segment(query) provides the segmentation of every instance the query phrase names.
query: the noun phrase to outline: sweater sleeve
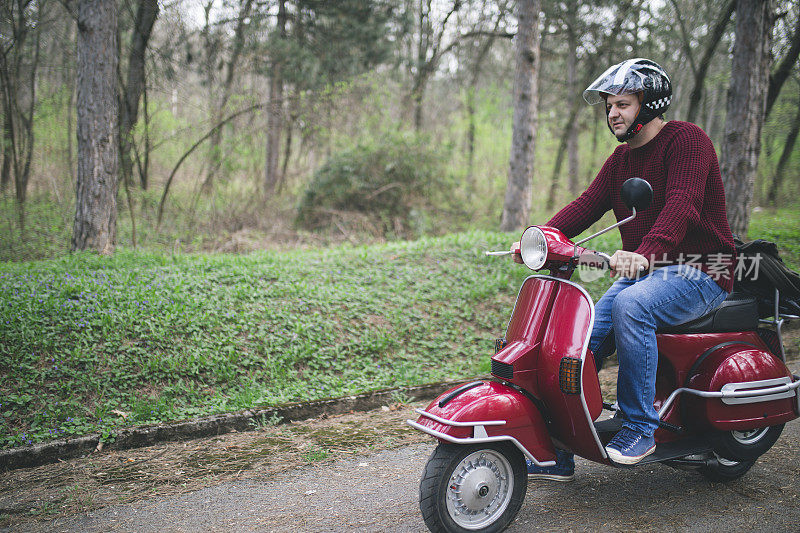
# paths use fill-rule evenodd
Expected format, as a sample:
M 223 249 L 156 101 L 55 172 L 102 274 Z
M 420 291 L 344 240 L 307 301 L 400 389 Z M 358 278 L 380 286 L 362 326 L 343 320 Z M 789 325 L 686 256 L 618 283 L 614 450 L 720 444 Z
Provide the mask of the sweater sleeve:
M 611 198 L 611 177 L 617 164 L 617 151 L 606 160 L 597 176 L 582 194 L 562 209 L 548 221 L 546 225 L 557 228 L 570 239 L 581 233 L 602 217 L 612 207 Z
M 695 226 L 699 225 L 704 198 L 706 181 L 711 161 L 708 150 L 714 150 L 710 140 L 698 127 L 681 131 L 671 142 L 664 153 L 666 175 L 665 204 L 649 232 L 644 236 L 640 245 L 635 252 L 649 258 L 662 256 L 671 252 L 683 241 L 690 223 Z

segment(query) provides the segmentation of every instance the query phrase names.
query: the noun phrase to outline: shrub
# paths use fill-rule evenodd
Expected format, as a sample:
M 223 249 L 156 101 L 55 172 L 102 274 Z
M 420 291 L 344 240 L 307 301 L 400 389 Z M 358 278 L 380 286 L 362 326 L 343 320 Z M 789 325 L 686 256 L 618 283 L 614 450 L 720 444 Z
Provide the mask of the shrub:
M 369 144 L 360 144 L 353 148 L 334 155 L 316 173 L 301 198 L 295 222 L 300 227 L 311 230 L 323 230 L 335 228 L 345 233 L 354 232 L 384 236 L 409 237 L 425 230 L 422 226 L 427 222 L 427 213 L 435 209 L 438 203 L 435 199 L 448 187 L 444 175 L 444 157 L 432 148 L 429 140 L 416 136 L 397 134 Z

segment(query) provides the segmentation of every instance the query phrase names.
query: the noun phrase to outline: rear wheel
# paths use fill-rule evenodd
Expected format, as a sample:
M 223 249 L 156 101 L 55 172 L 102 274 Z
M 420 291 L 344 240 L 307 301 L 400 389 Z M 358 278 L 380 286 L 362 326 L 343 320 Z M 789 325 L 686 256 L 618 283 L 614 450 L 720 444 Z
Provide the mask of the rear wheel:
M 733 431 L 717 432 L 715 440 L 715 452 L 720 456 L 731 461 L 750 461 L 756 459 L 768 451 L 777 440 L 782 432 L 784 425 L 780 425 L 741 431 Z
M 735 480 L 741 477 L 748 472 L 755 462 L 755 460 L 745 461 L 734 461 L 726 459 L 715 454 L 713 458 L 709 460 L 707 464 L 698 470 L 702 475 L 711 481 L 720 482 L 727 482 Z
M 527 486 L 527 471 L 522 453 L 510 443 L 501 442 L 468 446 L 440 443 L 427 462 L 420 485 L 420 510 L 427 526 L 433 533 L 498 532 L 504 530 L 516 516 L 523 502 Z

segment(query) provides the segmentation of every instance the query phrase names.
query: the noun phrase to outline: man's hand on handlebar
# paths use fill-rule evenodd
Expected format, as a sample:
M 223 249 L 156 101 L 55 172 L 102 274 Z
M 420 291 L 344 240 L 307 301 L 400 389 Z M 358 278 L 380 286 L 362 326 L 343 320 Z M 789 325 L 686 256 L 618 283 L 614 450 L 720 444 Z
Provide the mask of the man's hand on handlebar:
M 612 277 L 617 275 L 631 279 L 634 279 L 646 272 L 649 267 L 649 262 L 646 257 L 636 253 L 622 250 L 617 250 L 611 257 L 609 263 L 611 270 L 610 274 Z

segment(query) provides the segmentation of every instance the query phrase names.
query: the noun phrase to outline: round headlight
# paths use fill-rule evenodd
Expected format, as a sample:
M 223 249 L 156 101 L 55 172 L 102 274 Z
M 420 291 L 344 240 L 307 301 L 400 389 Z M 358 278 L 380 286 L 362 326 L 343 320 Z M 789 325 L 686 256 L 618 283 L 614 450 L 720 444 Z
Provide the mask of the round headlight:
M 535 226 L 530 226 L 524 231 L 520 240 L 520 251 L 524 264 L 532 270 L 539 270 L 544 264 L 547 257 L 547 245 L 545 236 L 541 229 Z

